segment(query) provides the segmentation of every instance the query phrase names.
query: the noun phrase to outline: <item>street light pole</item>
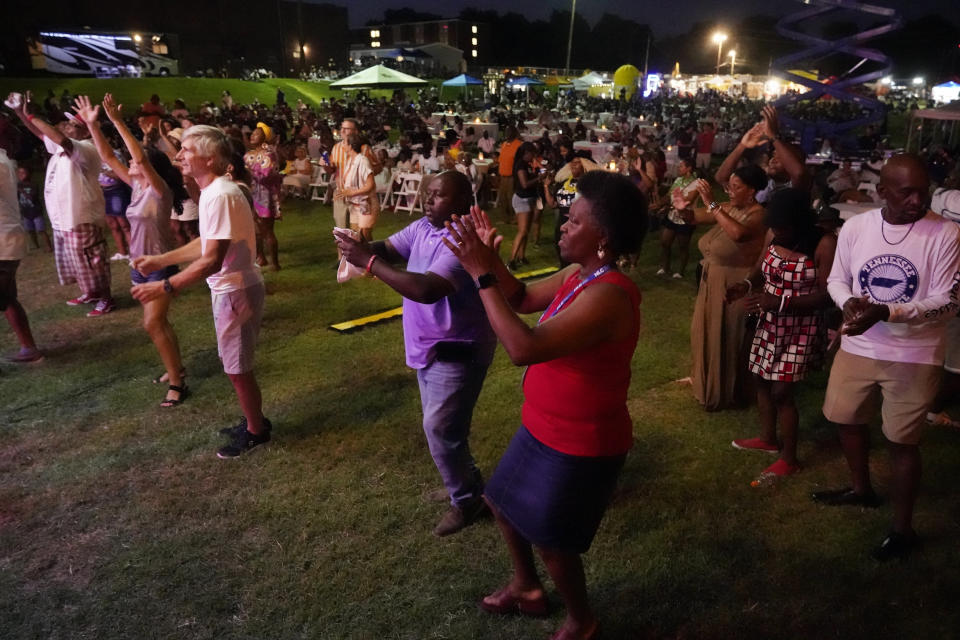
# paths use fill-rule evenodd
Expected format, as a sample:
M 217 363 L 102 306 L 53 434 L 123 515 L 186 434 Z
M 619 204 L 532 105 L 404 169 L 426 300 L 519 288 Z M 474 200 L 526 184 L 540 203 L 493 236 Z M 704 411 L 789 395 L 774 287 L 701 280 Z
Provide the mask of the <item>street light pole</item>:
M 713 41 L 718 44 L 718 49 L 716 71 L 717 75 L 721 74 L 720 73 L 722 53 L 722 48 L 723 42 L 727 39 L 727 35 L 721 32 L 716 32 L 713 37 Z
M 730 75 L 733 76 L 735 67 L 736 55 L 736 50 L 731 50 L 728 54 L 730 58 Z
M 570 23 L 568 37 L 568 43 L 566 61 L 565 72 L 569 74 L 570 67 L 574 26 L 576 6 L 576 0 L 572 0 L 572 5 Z

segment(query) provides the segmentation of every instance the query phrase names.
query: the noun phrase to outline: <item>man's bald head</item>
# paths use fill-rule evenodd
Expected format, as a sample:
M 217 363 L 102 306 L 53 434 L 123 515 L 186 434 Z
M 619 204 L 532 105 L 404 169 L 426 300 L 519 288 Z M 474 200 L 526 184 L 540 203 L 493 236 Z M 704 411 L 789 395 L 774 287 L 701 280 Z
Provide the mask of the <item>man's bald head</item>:
M 889 182 L 893 180 L 899 180 L 904 172 L 913 173 L 929 181 L 927 169 L 924 163 L 916 154 L 905 154 L 893 155 L 883 167 L 880 174 L 881 182 Z
M 437 175 L 436 179 L 444 181 L 451 191 L 456 207 L 456 212 L 462 212 L 461 215 L 467 215 L 473 202 L 473 190 L 472 185 L 468 177 L 464 174 L 455 170 L 447 170 Z
M 930 199 L 929 189 L 930 185 L 928 172 L 923 162 L 918 156 L 911 154 L 899 154 L 890 158 L 880 172 L 880 182 L 877 188 L 879 194 L 885 202 L 885 219 L 892 224 L 909 224 L 923 217 L 928 210 Z

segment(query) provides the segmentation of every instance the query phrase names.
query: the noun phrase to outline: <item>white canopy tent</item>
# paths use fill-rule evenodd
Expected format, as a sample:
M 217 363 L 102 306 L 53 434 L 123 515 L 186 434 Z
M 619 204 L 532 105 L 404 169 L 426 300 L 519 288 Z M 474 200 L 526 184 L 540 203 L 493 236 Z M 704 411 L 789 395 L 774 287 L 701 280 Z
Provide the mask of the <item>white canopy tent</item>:
M 610 80 L 605 80 L 601 74 L 594 72 L 589 72 L 580 77 L 573 79 L 572 83 L 575 91 L 586 91 L 593 86 L 605 84 L 610 84 Z
M 426 86 L 428 82 L 421 79 L 381 65 L 375 65 L 330 84 L 330 88 L 343 90 L 356 89 L 391 89 Z

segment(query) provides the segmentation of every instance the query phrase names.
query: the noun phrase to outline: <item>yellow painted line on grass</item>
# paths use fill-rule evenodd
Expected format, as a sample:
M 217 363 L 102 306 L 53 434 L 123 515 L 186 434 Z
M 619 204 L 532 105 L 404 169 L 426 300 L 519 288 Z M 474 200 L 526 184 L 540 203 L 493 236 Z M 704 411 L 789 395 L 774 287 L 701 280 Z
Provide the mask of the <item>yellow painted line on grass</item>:
M 402 307 L 398 307 L 375 314 L 343 322 L 330 325 L 330 329 L 340 332 L 346 332 L 379 322 L 394 318 L 402 315 Z M 558 271 L 559 267 L 548 267 L 521 273 L 517 273 L 515 277 L 521 280 L 548 274 Z

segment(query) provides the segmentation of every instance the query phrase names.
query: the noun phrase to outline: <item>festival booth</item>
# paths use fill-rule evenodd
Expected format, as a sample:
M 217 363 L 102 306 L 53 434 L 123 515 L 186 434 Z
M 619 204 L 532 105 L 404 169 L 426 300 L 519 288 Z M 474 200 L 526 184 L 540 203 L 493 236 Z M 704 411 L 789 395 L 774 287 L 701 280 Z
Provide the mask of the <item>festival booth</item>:
M 934 143 L 942 143 L 952 147 L 958 140 L 958 122 L 960 122 L 960 100 L 938 108 L 916 110 L 912 112 L 908 132 L 906 151 L 910 153 L 915 145 L 918 152 L 924 143 L 925 125 L 932 124 L 929 142 Z
M 514 77 L 509 80 L 507 84 L 507 88 L 513 90 L 521 89 L 525 91 L 528 103 L 529 101 L 529 91 L 531 86 L 545 86 L 544 82 L 535 78 L 524 76 L 520 76 L 518 77 Z
M 330 84 L 330 89 L 347 90 L 370 89 L 398 89 L 420 87 L 428 85 L 427 81 L 378 64 L 367 68 L 359 72 Z
M 946 104 L 960 100 L 960 83 L 949 81 L 932 87 L 931 92 L 931 96 L 935 103 Z
M 485 83 L 481 80 L 465 74 L 461 74 L 440 83 L 442 87 L 458 87 L 462 89 L 462 92 L 465 97 L 469 94 L 470 87 L 481 86 Z
M 604 78 L 601 74 L 591 71 L 578 78 L 571 80 L 575 92 L 588 92 L 602 88 L 609 88 L 611 85 L 610 81 Z

